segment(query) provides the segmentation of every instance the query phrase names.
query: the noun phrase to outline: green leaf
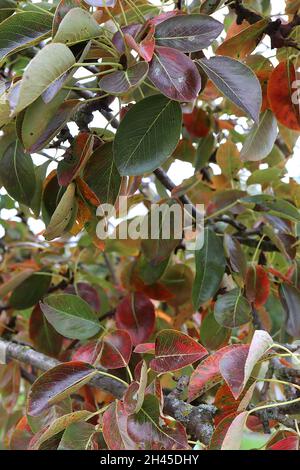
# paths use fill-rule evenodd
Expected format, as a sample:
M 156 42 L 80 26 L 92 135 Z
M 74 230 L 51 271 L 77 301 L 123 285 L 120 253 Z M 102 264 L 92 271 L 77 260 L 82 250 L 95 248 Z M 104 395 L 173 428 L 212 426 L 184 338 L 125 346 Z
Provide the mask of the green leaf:
M 90 338 L 98 333 L 101 327 L 96 316 L 90 307 L 88 303 L 78 296 L 70 294 L 49 295 L 40 305 L 43 312 L 49 322 L 59 333 L 68 338 L 82 340 Z
M 86 450 L 92 446 L 92 438 L 96 431 L 94 425 L 88 423 L 83 421 L 84 422 L 77 422 L 69 425 L 66 429 L 63 435 L 59 445 L 58 450 Z
M 17 201 L 27 206 L 30 206 L 31 200 L 35 190 L 36 183 L 33 163 L 30 155 L 25 153 L 22 148 L 20 143 L 17 141 L 8 146 L 1 159 L 1 177 L 5 188 L 9 195 Z
M 52 26 L 52 16 L 47 13 L 28 11 L 27 12 L 17 13 L 4 20 L 0 25 L 0 62 L 8 55 L 16 52 L 24 48 L 29 47 L 39 42 L 43 39 L 49 36 Z
M 270 195 L 263 194 L 261 195 L 251 196 L 240 199 L 240 202 L 245 203 L 255 204 L 254 210 L 260 212 L 264 212 L 269 213 L 278 217 L 295 222 L 300 222 L 300 214 L 298 209 L 293 205 L 286 200 L 280 199 Z
M 278 134 L 277 121 L 273 114 L 271 110 L 266 110 L 261 116 L 259 123 L 254 125 L 245 142 L 241 152 L 241 156 L 242 160 L 247 161 L 259 161 L 269 156 L 269 155 L 272 150 Z
M 113 148 L 112 143 L 106 143 L 100 147 L 92 154 L 87 163 L 83 173 L 83 178 L 88 185 L 96 195 L 101 203 L 107 203 L 114 204 L 119 194 L 121 183 L 121 179 L 113 159 Z
M 214 313 L 216 321 L 222 326 L 228 328 L 234 328 L 245 324 L 249 322 L 251 317 L 251 313 L 252 309 L 250 304 L 246 298 L 241 293 L 240 289 L 233 289 L 233 290 L 224 295 L 219 296 L 215 305 Z
M 273 185 L 273 187 L 276 183 L 280 183 L 280 179 L 282 176 L 282 170 L 279 168 L 265 168 L 267 169 L 262 169 L 254 171 L 250 177 L 248 178 L 247 183 L 248 186 L 253 184 L 268 185 Z
M 212 230 L 206 228 L 204 232 L 204 244 L 203 248 L 197 251 L 195 255 L 196 271 L 195 281 L 193 287 L 193 303 L 196 310 L 215 295 L 221 283 L 225 271 L 226 261 L 222 241 Z
M 41 165 L 35 167 L 35 173 L 36 185 L 34 194 L 30 204 L 30 206 L 34 213 L 36 217 L 39 217 L 41 208 L 42 200 L 42 196 L 44 180 L 45 180 L 48 167 L 49 163 L 49 161 L 47 161 Z
M 250 68 L 237 60 L 227 57 L 216 56 L 209 59 L 199 59 L 198 62 L 210 79 L 221 92 L 232 102 L 247 113 L 256 122 L 258 122 L 262 103 L 262 93 L 259 81 Z
M 40 271 L 39 273 L 35 273 L 31 276 L 22 282 L 13 292 L 9 300 L 9 304 L 14 308 L 20 310 L 29 308 L 35 305 L 47 292 L 50 285 L 52 276 L 48 273 Z
M 41 96 L 26 109 L 22 123 L 21 130 L 22 142 L 25 148 L 31 153 L 36 152 L 44 147 L 59 131 L 70 117 L 80 102 L 77 100 L 64 101 L 70 92 L 70 90 L 63 89 L 56 94 L 56 95 L 49 103 L 45 103 Z
M 52 84 L 71 68 L 75 63 L 75 57 L 69 48 L 63 44 L 49 44 L 42 48 L 31 61 L 25 71 L 20 84 L 19 94 L 15 112 L 18 113 L 27 107 L 34 101 Z
M 132 107 L 127 113 L 121 123 L 116 134 L 114 145 L 114 157 L 117 168 L 122 176 L 135 175 L 141 175 L 145 173 L 153 171 L 166 161 L 169 156 L 173 153 L 179 141 L 180 137 L 182 122 L 182 116 L 180 104 L 170 100 L 162 95 L 156 95 L 144 99 Z
M 36 434 L 35 438 L 31 441 L 31 450 L 38 450 L 43 443 L 52 437 L 64 430 L 70 425 L 82 421 L 86 421 L 92 414 L 91 412 L 84 410 L 79 410 L 57 418 L 41 433 Z
M 100 27 L 96 21 L 89 12 L 80 8 L 72 8 L 63 18 L 53 39 L 53 43 L 64 43 L 69 45 L 88 40 L 92 38 L 96 37 L 100 35 L 101 31 Z

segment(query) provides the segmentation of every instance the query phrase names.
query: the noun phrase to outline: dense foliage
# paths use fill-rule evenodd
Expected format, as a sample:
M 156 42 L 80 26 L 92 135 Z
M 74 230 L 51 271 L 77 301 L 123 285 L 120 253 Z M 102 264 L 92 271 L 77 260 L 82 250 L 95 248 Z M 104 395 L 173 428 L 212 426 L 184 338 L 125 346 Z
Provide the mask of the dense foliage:
M 190 1 L 106 0 L 71 0 L 31 2 L 0 0 L 0 208 L 1 212 L 0 231 L 0 436 L 2 449 L 221 449 L 260 448 L 290 450 L 299 448 L 300 384 L 300 278 L 299 274 L 300 184 L 287 171 L 287 164 L 296 152 L 300 128 L 299 88 L 300 0 L 286 0 L 282 17 L 272 15 L 277 0 L 194 0 Z M 204 205 L 203 245 L 190 249 L 191 226 L 165 239 L 161 229 L 158 239 L 123 236 L 127 218 L 139 228 L 149 216 L 154 203 L 165 207 L 190 205 L 194 227 L 200 204 Z M 178 172 L 193 165 L 193 175 L 177 186 L 167 174 L 174 161 Z M 112 204 L 116 216 L 107 222 L 109 215 L 97 210 L 99 204 Z M 115 236 L 99 237 L 99 221 Z M 121 210 L 121 196 L 127 196 L 127 213 Z

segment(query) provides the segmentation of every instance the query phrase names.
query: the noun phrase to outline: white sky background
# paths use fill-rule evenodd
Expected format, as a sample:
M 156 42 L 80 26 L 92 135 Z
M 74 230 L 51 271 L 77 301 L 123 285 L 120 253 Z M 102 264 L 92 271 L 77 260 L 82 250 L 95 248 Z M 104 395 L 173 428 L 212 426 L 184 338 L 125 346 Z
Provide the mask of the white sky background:
M 194 169 L 192 165 L 188 163 L 177 160 L 171 165 L 168 174 L 177 186 L 185 179 L 191 177 L 194 173 Z M 294 155 L 287 164 L 288 176 L 300 179 L 300 138 Z M 272 16 L 284 13 L 284 0 L 272 0 L 273 6 Z M 30 228 L 36 233 L 40 233 L 44 228 L 43 222 L 31 218 L 29 221 Z M 271 50 L 269 46 L 269 39 L 265 39 L 265 44 L 260 45 L 256 52 L 261 52 L 270 56 L 274 56 L 274 51 Z M 95 127 L 105 127 L 106 121 L 98 111 L 95 115 L 95 119 L 91 125 Z M 212 16 L 222 22 L 227 11 L 229 10 L 225 7 Z M 7 219 L 12 217 L 16 212 L 14 209 L 13 211 L 5 209 L 1 211 L 1 218 Z M 42 156 L 35 154 L 32 156 L 35 164 L 41 164 L 46 160 Z M 78 78 L 88 75 L 86 69 L 81 68 L 75 75 Z M 71 123 L 69 126 L 72 133 L 77 134 L 77 127 L 75 123 Z M 118 113 L 118 99 L 112 107 L 114 113 Z M 49 172 L 56 166 L 54 162 L 49 164 L 48 171 Z M 55 150 L 50 152 L 52 156 L 59 156 L 62 152 L 59 154 Z M 219 172 L 217 165 L 212 165 L 215 174 Z M 135 213 L 141 213 L 141 208 L 136 208 Z M 151 0 L 155 4 L 160 4 L 159 0 Z M 3 229 L 0 226 L 0 237 L 3 233 Z M 1 189 L 0 194 L 5 194 L 5 190 Z M 241 124 L 245 122 L 245 118 L 241 118 Z M 274 65 L 276 65 L 276 59 L 271 59 L 274 61 Z M 41 0 L 33 0 L 34 3 Z

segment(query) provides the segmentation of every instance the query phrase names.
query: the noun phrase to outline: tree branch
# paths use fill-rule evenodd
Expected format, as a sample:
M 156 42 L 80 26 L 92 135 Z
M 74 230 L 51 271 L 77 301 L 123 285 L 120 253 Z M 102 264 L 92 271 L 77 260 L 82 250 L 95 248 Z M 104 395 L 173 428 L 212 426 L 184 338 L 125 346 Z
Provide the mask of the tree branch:
M 203 405 L 195 406 L 188 404 L 171 395 L 164 397 L 164 413 L 167 414 L 180 422 L 186 427 L 188 433 L 203 443 L 208 444 L 213 431 L 213 418 L 216 411 L 215 407 L 211 405 Z M 6 351 L 6 356 L 7 360 L 12 359 L 17 360 L 25 364 L 30 365 L 42 371 L 46 371 L 60 364 L 62 362 L 38 352 L 28 346 L 4 340 L 0 338 L 0 350 Z M 88 385 L 103 390 L 111 394 L 117 399 L 121 399 L 126 391 L 126 387 L 117 380 L 109 377 L 105 377 L 99 376 L 92 378 Z

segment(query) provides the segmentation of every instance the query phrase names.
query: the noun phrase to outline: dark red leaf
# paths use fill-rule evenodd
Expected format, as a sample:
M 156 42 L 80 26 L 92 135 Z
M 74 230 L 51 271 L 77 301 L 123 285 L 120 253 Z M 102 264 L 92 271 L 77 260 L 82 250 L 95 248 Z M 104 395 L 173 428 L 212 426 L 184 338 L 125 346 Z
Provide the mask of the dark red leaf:
M 174 49 L 166 47 L 156 47 L 153 59 L 150 64 L 149 73 L 149 77 L 153 84 L 166 96 L 173 100 L 182 101 L 194 101 L 197 97 L 200 91 L 201 85 L 201 79 L 197 68 L 193 61 L 183 53 Z
M 200 108 L 195 107 L 192 113 L 188 114 L 187 113 L 183 114 L 183 120 L 185 127 L 190 134 L 194 137 L 205 137 L 209 134 L 211 126 L 211 122 L 209 116 L 205 111 Z
M 107 445 L 110 450 L 118 450 L 118 451 L 126 449 L 130 450 L 136 449 L 136 446 L 129 436 L 127 432 L 127 420 L 128 418 L 125 412 L 123 403 L 119 401 L 114 401 L 110 406 L 103 415 L 103 436 Z
M 204 393 L 222 380 L 220 371 L 219 366 L 220 361 L 225 354 L 235 348 L 237 346 L 231 345 L 233 346 L 227 346 L 221 349 L 202 361 L 197 367 L 191 376 L 189 384 L 188 391 L 189 401 L 192 401 Z
M 28 396 L 27 409 L 28 416 L 38 416 L 45 410 L 52 405 L 66 397 L 86 383 L 97 373 L 93 367 L 88 364 L 81 362 L 72 361 L 60 364 L 39 376 L 32 386 Z
M 144 354 L 145 353 L 151 353 L 151 354 L 155 352 L 155 343 L 144 343 L 137 345 L 134 350 L 134 353 Z
M 58 165 L 57 171 L 59 184 L 62 186 L 68 186 L 71 182 L 78 174 L 80 170 L 84 165 L 92 153 L 93 151 L 94 140 L 93 136 L 89 133 L 84 132 L 79 134 L 72 145 L 71 152 L 67 151 L 64 158 Z
M 104 336 L 102 341 L 103 347 L 100 359 L 100 365 L 107 369 L 116 369 L 125 367 L 128 365 L 131 355 L 132 349 L 132 345 L 131 338 L 127 331 L 121 330 L 117 330 Z
M 102 345 L 101 341 L 97 340 L 90 342 L 83 345 L 78 348 L 72 356 L 72 360 L 74 361 L 78 361 L 85 362 L 90 364 L 94 364 L 101 351 Z
M 133 293 L 124 298 L 117 308 L 116 313 L 116 323 L 118 328 L 126 330 L 130 336 L 134 346 L 139 344 L 147 340 L 154 330 L 155 320 L 155 312 L 153 304 L 148 297 L 141 293 Z
M 265 331 L 256 330 L 250 345 L 239 345 L 229 351 L 221 358 L 219 366 L 222 375 L 229 387 L 235 399 L 238 399 L 245 387 L 251 375 L 253 368 L 257 363 L 270 348 L 273 343 L 273 341 L 269 334 Z
M 267 301 L 270 294 L 270 283 L 267 272 L 265 270 L 262 266 L 257 265 L 256 267 L 254 266 L 249 267 L 246 278 L 246 294 L 249 301 L 254 304 L 255 307 L 258 308 L 264 305 Z
M 207 351 L 203 346 L 187 335 L 175 330 L 162 330 L 157 336 L 155 346 L 155 359 L 151 360 L 150 367 L 156 372 L 165 372 L 178 370 L 199 360 L 209 353 Z
M 173 422 L 170 427 L 164 425 L 160 415 L 160 404 L 158 399 L 152 395 L 146 395 L 142 408 L 138 413 L 129 416 L 127 425 L 128 433 L 132 440 L 137 444 L 140 449 L 147 450 L 161 450 L 166 449 L 171 450 L 188 449 L 186 432 L 183 426 L 177 422 Z
M 268 450 L 290 451 L 295 451 L 299 450 L 299 436 L 290 436 L 278 442 L 270 447 L 268 447 Z

